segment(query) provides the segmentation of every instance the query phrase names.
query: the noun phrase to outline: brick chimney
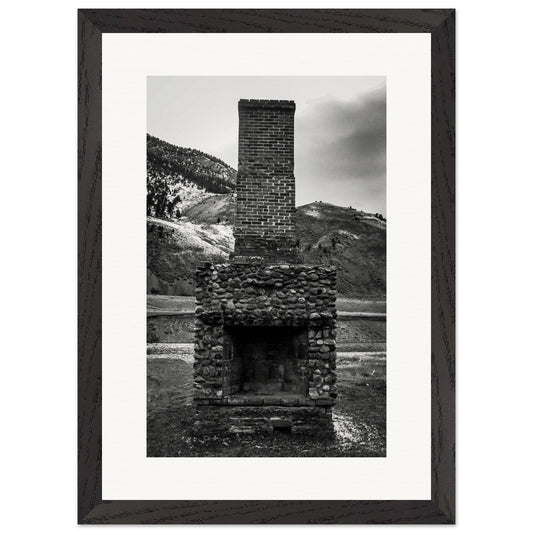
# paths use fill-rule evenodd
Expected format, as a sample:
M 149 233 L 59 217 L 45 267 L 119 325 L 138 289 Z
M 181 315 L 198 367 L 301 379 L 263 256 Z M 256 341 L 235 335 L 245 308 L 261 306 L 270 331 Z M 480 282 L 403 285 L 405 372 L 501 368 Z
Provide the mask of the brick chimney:
M 294 124 L 295 102 L 285 100 L 240 100 L 238 105 L 239 113 L 239 160 L 236 192 L 237 190 L 235 229 L 235 259 L 245 256 L 263 257 L 267 261 L 275 263 L 284 262 L 294 263 L 298 261 L 297 245 L 294 222 L 295 202 L 294 157 Z

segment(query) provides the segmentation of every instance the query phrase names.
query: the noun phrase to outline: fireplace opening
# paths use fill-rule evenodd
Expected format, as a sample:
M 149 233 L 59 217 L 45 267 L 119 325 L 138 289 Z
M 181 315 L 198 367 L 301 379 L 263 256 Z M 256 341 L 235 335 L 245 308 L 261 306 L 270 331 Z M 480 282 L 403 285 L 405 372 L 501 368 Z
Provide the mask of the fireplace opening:
M 264 395 L 303 396 L 308 394 L 307 365 L 307 332 L 306 328 L 284 327 L 257 327 L 246 326 L 242 327 L 225 328 L 225 349 L 232 362 L 231 370 L 230 385 L 232 395 Z

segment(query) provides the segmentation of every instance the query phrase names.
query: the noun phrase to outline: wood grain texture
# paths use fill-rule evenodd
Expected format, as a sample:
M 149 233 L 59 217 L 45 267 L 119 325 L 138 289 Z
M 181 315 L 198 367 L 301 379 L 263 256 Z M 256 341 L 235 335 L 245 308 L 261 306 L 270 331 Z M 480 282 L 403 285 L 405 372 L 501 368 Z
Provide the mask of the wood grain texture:
M 453 11 L 432 34 L 432 185 L 431 190 L 432 202 L 431 209 L 432 227 L 431 231 L 432 269 L 432 322 L 431 333 L 432 355 L 432 491 L 434 503 L 455 521 L 455 15 Z
M 101 501 L 101 434 L 102 430 L 101 403 L 102 352 L 101 336 L 102 328 L 102 192 L 101 151 L 102 134 L 101 123 L 101 31 L 79 12 L 78 85 L 78 461 L 79 467 L 78 490 L 78 503 L 80 520 Z
M 78 352 L 78 443 L 78 522 L 88 524 L 107 524 L 142 523 L 146 524 L 201 523 L 223 524 L 266 523 L 278 524 L 317 523 L 454 523 L 455 517 L 455 16 L 454 10 L 322 10 L 80 10 L 78 20 L 78 142 L 79 158 L 78 181 L 78 327 L 79 331 Z M 403 33 L 426 32 L 432 35 L 432 240 L 431 251 L 432 273 L 432 499 L 425 501 L 168 501 L 101 501 L 102 373 L 102 273 L 102 196 L 101 35 L 105 32 L 293 32 Z

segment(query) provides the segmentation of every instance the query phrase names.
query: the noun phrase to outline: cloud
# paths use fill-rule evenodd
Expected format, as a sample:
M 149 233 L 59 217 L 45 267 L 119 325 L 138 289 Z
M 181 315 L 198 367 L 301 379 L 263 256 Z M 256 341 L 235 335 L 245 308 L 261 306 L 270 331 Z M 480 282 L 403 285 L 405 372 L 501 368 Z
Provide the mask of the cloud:
M 296 112 L 296 170 L 298 175 L 305 176 L 306 182 L 331 180 L 342 187 L 343 183 L 351 189 L 361 190 L 363 195 L 360 199 L 372 205 L 380 205 L 383 212 L 385 207 L 386 141 L 386 93 L 384 84 L 378 88 L 351 100 L 342 100 L 335 98 L 323 98 L 314 102 L 308 102 L 308 106 L 300 113 Z

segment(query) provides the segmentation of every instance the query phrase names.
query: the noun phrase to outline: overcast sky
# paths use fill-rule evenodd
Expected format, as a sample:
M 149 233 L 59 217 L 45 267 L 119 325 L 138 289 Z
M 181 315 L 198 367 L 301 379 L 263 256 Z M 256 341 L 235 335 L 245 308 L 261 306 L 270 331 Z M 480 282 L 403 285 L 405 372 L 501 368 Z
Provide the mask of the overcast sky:
M 331 203 L 386 214 L 386 89 L 384 77 L 195 77 L 148 77 L 147 133 L 173 144 L 197 149 L 218 157 L 237 169 L 238 129 L 238 99 L 281 99 L 294 100 L 296 104 L 295 125 L 295 156 L 296 204 L 301 205 L 320 200 Z

